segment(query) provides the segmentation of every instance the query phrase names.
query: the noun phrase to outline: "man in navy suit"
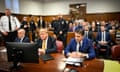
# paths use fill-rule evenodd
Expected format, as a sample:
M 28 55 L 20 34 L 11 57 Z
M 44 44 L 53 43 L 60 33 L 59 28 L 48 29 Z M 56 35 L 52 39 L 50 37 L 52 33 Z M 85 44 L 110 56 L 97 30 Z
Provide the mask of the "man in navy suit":
M 53 38 L 48 35 L 48 32 L 46 28 L 41 28 L 39 32 L 39 35 L 40 37 L 37 42 L 38 46 L 39 49 L 38 49 L 40 56 L 41 54 L 45 54 L 48 53 L 46 54 L 52 53 L 57 51 L 56 41 L 57 40 Z
M 24 29 L 20 29 L 16 32 L 18 32 L 18 36 L 15 38 L 14 42 L 22 42 L 20 43 L 25 42 L 30 42 L 29 38 L 26 36 L 25 35 L 25 30 Z
M 102 48 L 106 48 L 106 56 L 107 58 L 109 54 L 109 50 L 110 46 L 109 48 L 110 40 L 111 40 L 110 37 L 110 33 L 106 31 L 106 30 L 105 26 L 101 26 L 101 30 L 102 31 L 98 32 L 97 37 L 97 44 L 98 42 L 97 47 L 97 51 L 99 56 L 99 49 Z
M 91 59 L 95 57 L 95 52 L 93 47 L 92 44 L 91 40 L 87 39 L 89 38 L 84 37 L 84 31 L 80 29 L 76 29 L 75 32 L 75 38 L 71 39 L 70 43 L 68 45 L 65 49 L 65 56 L 75 58 L 79 58 L 86 57 L 87 59 Z
M 92 33 L 92 31 L 90 31 L 88 26 L 84 26 L 84 35 L 85 37 L 90 39 L 93 40 Z

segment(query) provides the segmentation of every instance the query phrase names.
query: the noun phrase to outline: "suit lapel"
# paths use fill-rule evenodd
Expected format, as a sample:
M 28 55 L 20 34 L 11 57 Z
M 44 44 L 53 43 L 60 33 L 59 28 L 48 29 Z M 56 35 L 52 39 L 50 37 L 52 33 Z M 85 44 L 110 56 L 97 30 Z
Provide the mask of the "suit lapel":
M 48 43 L 50 43 L 50 39 L 48 35 L 47 46 L 48 49 L 50 44 Z

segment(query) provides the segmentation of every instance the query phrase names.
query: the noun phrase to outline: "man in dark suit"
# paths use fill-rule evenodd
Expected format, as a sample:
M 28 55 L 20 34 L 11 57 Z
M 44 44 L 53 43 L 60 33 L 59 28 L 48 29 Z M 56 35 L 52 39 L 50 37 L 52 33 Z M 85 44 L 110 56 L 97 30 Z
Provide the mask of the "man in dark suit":
M 46 24 L 42 17 L 41 15 L 38 21 L 38 28 L 45 28 L 46 26 Z
M 25 30 L 24 29 L 20 29 L 16 32 L 18 32 L 18 36 L 16 37 L 14 42 L 22 42 L 20 43 L 25 42 L 30 42 L 29 38 L 26 36 L 25 35 Z
M 38 48 L 39 54 L 39 55 L 43 54 L 47 54 L 52 53 L 57 51 L 56 42 L 56 40 L 48 35 L 48 32 L 46 28 L 41 28 L 39 32 L 39 35 L 40 37 L 37 42 L 38 46 L 39 50 Z
M 106 31 L 106 30 L 105 26 L 101 26 L 101 30 L 102 31 L 98 32 L 97 37 L 97 49 L 98 55 L 99 57 L 99 52 L 100 48 L 106 48 L 106 57 L 110 56 L 109 55 L 109 47 L 110 49 L 109 45 L 111 40 L 110 37 L 110 33 Z
M 56 17 L 53 17 L 51 24 L 52 28 L 54 28 L 54 30 L 57 30 L 58 20 L 57 21 Z
M 29 28 L 27 20 L 27 17 L 23 17 L 23 19 L 21 23 L 21 27 L 19 27 L 25 29 L 26 33 L 27 37 L 28 36 Z
M 81 58 L 86 57 L 87 59 L 91 59 L 95 57 L 95 52 L 93 47 L 92 44 L 91 40 L 87 39 L 89 38 L 84 37 L 84 31 L 80 29 L 76 29 L 75 32 L 75 38 L 71 39 L 70 43 L 68 45 L 65 49 L 65 56 L 75 58 Z
M 90 39 L 93 40 L 92 35 L 92 31 L 90 31 L 88 26 L 84 26 L 84 35 L 85 37 Z
M 35 23 L 34 18 L 32 15 L 31 18 L 29 25 L 30 23 L 30 30 L 32 33 L 32 41 L 35 41 L 35 39 L 36 27 Z

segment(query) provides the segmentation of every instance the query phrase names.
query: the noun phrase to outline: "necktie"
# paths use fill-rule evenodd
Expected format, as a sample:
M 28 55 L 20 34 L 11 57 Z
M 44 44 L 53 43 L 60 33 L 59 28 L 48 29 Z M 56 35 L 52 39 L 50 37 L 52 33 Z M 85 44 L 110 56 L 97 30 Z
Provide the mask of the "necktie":
M 20 38 L 19 37 L 19 42 L 22 43 L 22 39 Z
M 77 46 L 76 50 L 78 53 L 81 47 L 81 42 L 76 44 L 78 45 Z
M 102 41 L 104 41 L 104 32 L 102 32 Z
M 10 16 L 8 16 L 9 22 L 9 31 L 13 30 L 12 29 L 11 25 L 11 21 Z
M 44 39 L 42 42 L 42 49 L 46 49 L 46 43 Z
M 86 31 L 86 36 L 88 39 L 88 31 Z
M 104 35 L 104 39 L 102 40 L 106 41 L 105 36 L 105 32 L 103 32 Z

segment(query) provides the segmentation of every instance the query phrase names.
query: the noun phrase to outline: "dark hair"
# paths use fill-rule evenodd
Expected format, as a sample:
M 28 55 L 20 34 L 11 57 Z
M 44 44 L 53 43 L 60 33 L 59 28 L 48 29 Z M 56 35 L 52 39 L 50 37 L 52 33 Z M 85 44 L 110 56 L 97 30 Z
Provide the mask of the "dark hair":
M 75 33 L 81 34 L 83 37 L 84 33 L 84 30 L 79 28 L 76 28 L 75 31 Z

